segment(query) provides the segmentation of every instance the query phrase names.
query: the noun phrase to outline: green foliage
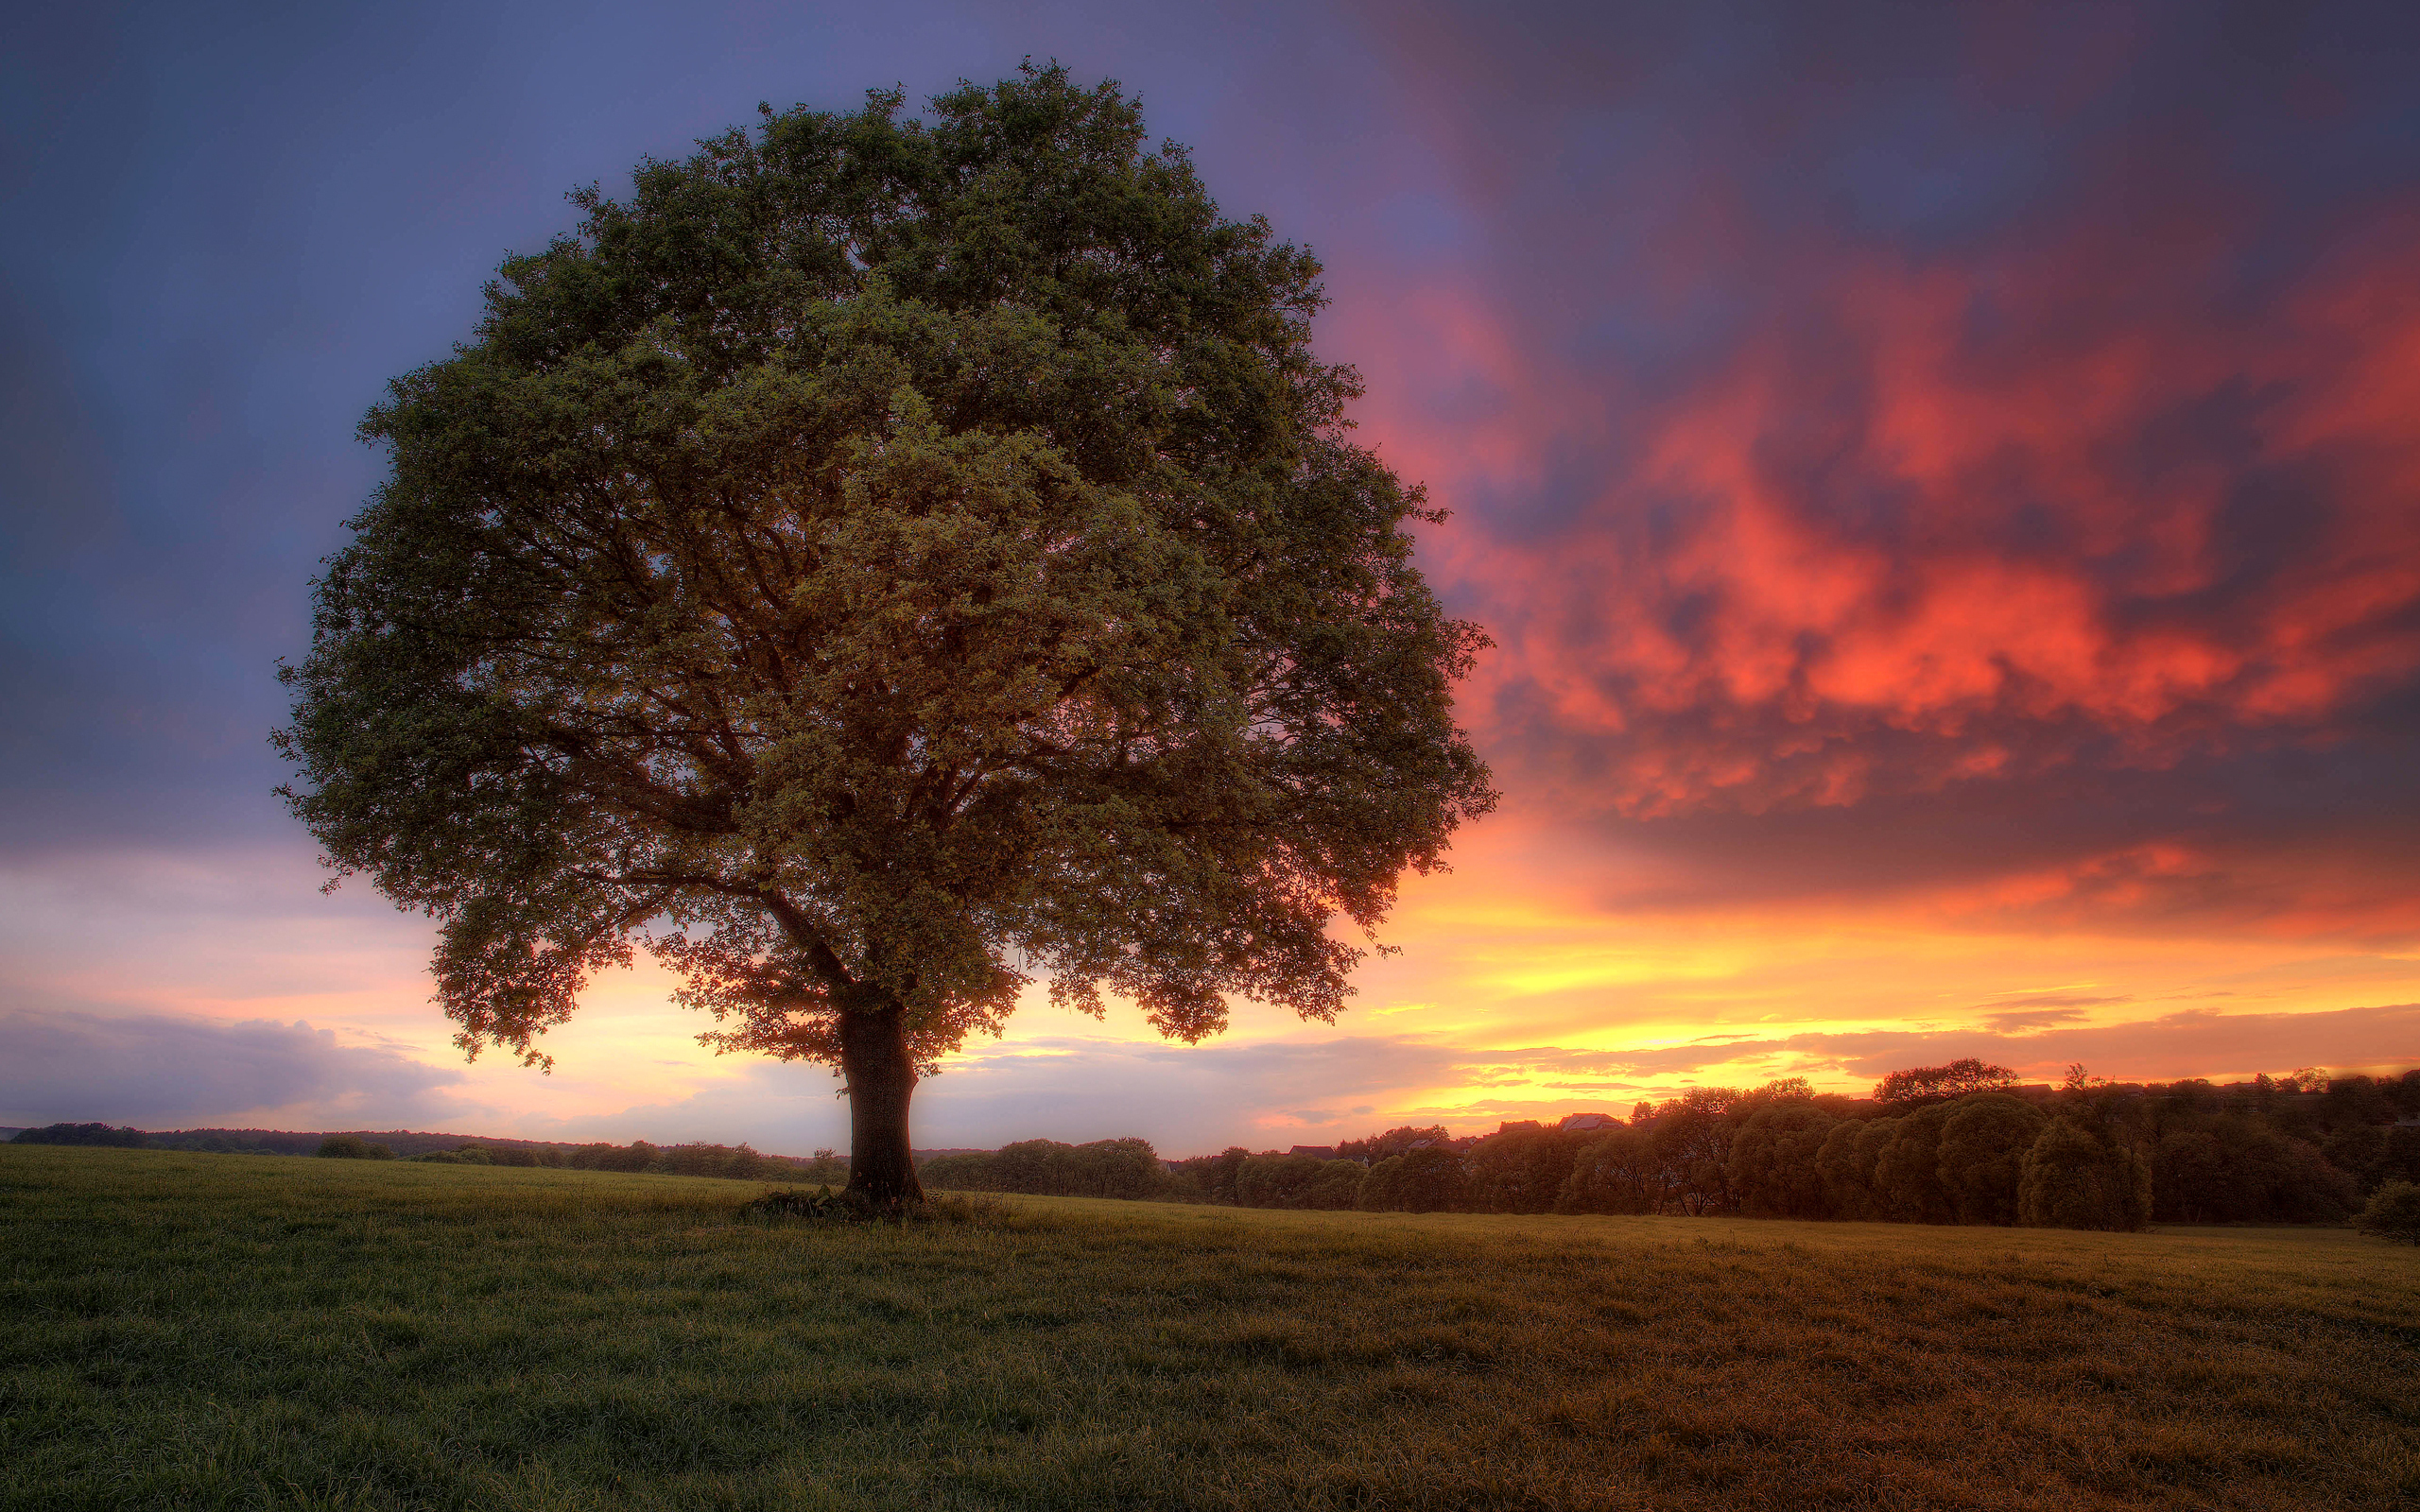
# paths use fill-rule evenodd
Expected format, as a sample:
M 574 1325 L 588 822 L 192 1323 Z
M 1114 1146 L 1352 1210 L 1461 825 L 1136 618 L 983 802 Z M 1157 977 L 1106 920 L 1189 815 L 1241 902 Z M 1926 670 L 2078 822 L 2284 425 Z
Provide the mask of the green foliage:
M 848 1171 L 848 1162 L 829 1147 L 816 1149 L 809 1160 L 797 1167 L 791 1174 L 796 1179 L 821 1184 L 846 1181 Z
M 60 1123 L 42 1127 L 21 1129 L 11 1139 L 11 1143 L 126 1147 L 143 1147 L 148 1138 L 142 1130 L 116 1127 L 101 1123 L 73 1124 Z
M 474 339 L 395 385 L 362 427 L 393 463 L 318 584 L 310 653 L 284 674 L 296 700 L 277 741 L 299 773 L 286 797 L 337 868 L 439 919 L 438 991 L 466 1050 L 500 1044 L 533 1061 L 591 975 L 646 946 L 685 980 L 679 1000 L 714 1015 L 717 1045 L 844 1065 L 858 1125 L 850 1181 L 912 1196 L 905 1122 L 914 1071 L 1005 1018 L 1030 973 L 1087 1011 L 1115 991 L 1187 1042 L 1220 1030 L 1235 994 L 1332 1019 L 1361 951 L 1350 937 L 1381 922 L 1402 872 L 1436 867 L 1456 827 L 1493 805 L 1486 769 L 1452 720 L 1451 693 L 1485 639 L 1443 613 L 1412 562 L 1411 522 L 1440 517 L 1346 429 L 1357 376 L 1311 353 L 1320 266 L 1260 221 L 1225 219 L 1178 147 L 1150 148 L 1138 107 L 1110 85 L 1080 90 L 1054 66 L 937 97 L 930 122 L 904 118 L 895 92 L 845 115 L 798 108 L 637 170 L 628 201 L 583 193 L 579 232 L 504 264 Z
M 2391 1242 L 2420 1246 L 2420 1186 L 2401 1179 L 2384 1183 L 2375 1192 L 2356 1220 L 2361 1231 Z
M 2340 1221 L 2360 1208 L 2360 1196 L 2353 1177 L 2330 1165 L 2309 1142 L 2290 1138 L 2244 1114 L 2221 1114 L 2169 1129 L 2156 1145 L 2155 1214 L 2165 1221 L 2191 1223 Z
M 653 1168 L 662 1153 L 657 1147 L 644 1141 L 634 1141 L 631 1145 L 624 1147 L 600 1143 L 582 1146 L 572 1153 L 569 1163 L 573 1169 L 625 1172 L 643 1172 Z
M 1534 1128 L 1504 1131 L 1478 1142 L 1463 1157 L 1467 1179 L 1465 1201 L 1476 1211 L 1514 1213 L 1552 1212 L 1572 1171 L 1583 1136 L 1551 1129 Z
M 993 1153 L 970 1152 L 936 1157 L 922 1167 L 923 1184 L 935 1189 L 1132 1199 L 1164 1195 L 1170 1182 L 1157 1156 L 1149 1142 L 1130 1137 L 1073 1145 L 1046 1140 L 1018 1142 Z
M 1868 1219 L 1877 1217 L 1872 1193 L 1873 1160 L 1879 1146 L 1867 1141 L 1868 1121 L 1843 1120 L 1830 1128 L 1817 1152 L 1815 1165 L 1823 1185 L 1824 1201 L 1834 1216 L 1844 1219 Z
M 796 1177 L 799 1174 L 789 1163 L 763 1156 L 745 1143 L 734 1147 L 701 1142 L 666 1147 L 654 1168 L 673 1175 L 716 1177 L 727 1179 L 780 1179 Z
M 1384 1158 L 1366 1169 L 1363 1178 L 1356 1192 L 1354 1207 L 1357 1211 L 1406 1211 L 1400 1196 L 1399 1185 L 1404 1168 L 1404 1157 L 1397 1155 Z
M 1236 1178 L 1236 1198 L 1240 1206 L 1255 1208 L 1293 1208 L 1303 1206 L 1302 1200 L 1325 1176 L 1327 1163 L 1313 1155 L 1271 1154 L 1252 1157 L 1241 1163 Z
M 1940 1139 L 1949 1114 L 1948 1105 L 1935 1103 L 1896 1119 L 1890 1140 L 1877 1150 L 1873 1180 L 1877 1206 L 1885 1216 L 1900 1222 L 1946 1223 L 1956 1220 L 1954 1199 L 1941 1178 Z
M 1455 1150 L 1443 1145 L 1419 1145 L 1385 1159 L 1369 1169 L 1356 1195 L 1355 1206 L 1362 1211 L 1425 1213 L 1454 1211 L 1464 1203 L 1466 1187 L 1462 1162 Z
M 2049 1120 L 2040 1108 L 2019 1098 L 1998 1093 L 1981 1093 L 1953 1103 L 1942 1125 L 1938 1147 L 1938 1177 L 1960 1223 L 2014 1226 L 2018 1222 L 2024 1158 Z
M 2027 1226 L 2122 1231 L 2140 1229 L 2151 1221 L 2151 1168 L 2128 1143 L 2062 1116 L 2050 1122 L 2029 1150 L 2023 1163 L 2019 1194 L 2019 1220 Z
M 1344 1141 L 1337 1146 L 1338 1158 L 1359 1160 L 1374 1167 L 1379 1162 L 1415 1148 L 1449 1146 L 1454 1143 L 1452 1136 L 1442 1125 L 1408 1126 L 1397 1127 L 1365 1139 Z
M 408 1160 L 421 1163 L 486 1166 L 497 1163 L 487 1146 L 476 1143 L 466 1143 L 450 1150 L 439 1150 L 405 1158 Z
M 1882 1192 L 1880 1159 L 1895 1141 L 1905 1115 L 1878 1117 L 1866 1122 L 1859 1128 L 1849 1160 L 1850 1167 L 1859 1173 L 1864 1183 L 1865 1215 L 1876 1218 L 1897 1220 L 1896 1205 Z
M 1357 1160 L 1339 1159 L 1323 1162 L 1321 1172 L 1309 1184 L 1296 1193 L 1293 1206 L 1310 1211 L 1348 1211 L 1357 1208 L 1361 1188 L 1366 1178 L 1368 1169 Z
M 737 1212 L 742 1220 L 771 1220 L 793 1218 L 833 1223 L 955 1224 L 999 1224 L 1006 1220 L 1005 1211 L 994 1198 L 951 1193 L 915 1206 L 912 1210 L 885 1209 L 855 1192 L 835 1192 L 827 1184 L 815 1190 L 781 1189 L 768 1192 L 742 1204 Z
M 996 1221 L 858 1224 L 738 1216 L 732 1183 L 662 1176 L 0 1145 L 0 1506 L 33 1508 L 353 1507 L 362 1512 L 804 1508 L 814 1512 L 1521 1508 L 1535 1512 L 1823 1507 L 2388 1509 L 2409 1503 L 2420 1402 L 2412 1257 L 2341 1228 L 2121 1235 L 1688 1219 L 1316 1213 L 1008 1197 Z
M 1839 1123 L 1808 1099 L 1795 1098 L 1774 1102 L 1751 1113 L 1732 1145 L 1732 1185 L 1738 1194 L 1742 1211 L 1751 1215 L 1822 1219 L 1833 1215 L 1826 1182 L 1818 1157 Z
M 920 1167 L 920 1181 L 929 1191 L 996 1191 L 995 1162 L 991 1152 L 959 1152 L 933 1158 Z
M 393 1150 L 385 1144 L 367 1142 L 354 1134 L 330 1135 L 322 1141 L 317 1152 L 320 1158 L 389 1160 L 395 1159 Z
M 1582 1146 L 1575 1160 L 1574 1167 L 1558 1198 L 1558 1211 L 1569 1213 L 1651 1213 L 1665 1211 L 1671 1189 L 1665 1163 L 1648 1126 L 1636 1125 L 1613 1128 Z

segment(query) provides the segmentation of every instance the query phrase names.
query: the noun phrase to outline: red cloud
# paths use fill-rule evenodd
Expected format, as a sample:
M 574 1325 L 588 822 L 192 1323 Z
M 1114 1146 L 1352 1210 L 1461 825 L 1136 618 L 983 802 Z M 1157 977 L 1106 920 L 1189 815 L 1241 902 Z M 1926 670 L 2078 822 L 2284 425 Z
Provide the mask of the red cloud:
M 1805 253 L 1789 307 L 1673 392 L 1556 369 L 1476 297 L 1423 289 L 1385 302 L 1396 324 L 1355 337 L 1420 353 L 1497 399 L 1443 435 L 1414 415 L 1380 412 L 1372 425 L 1392 455 L 1459 495 L 1542 487 L 1535 459 L 1584 448 L 1603 469 L 1546 529 L 1519 534 L 1470 514 L 1438 565 L 1500 642 L 1485 698 L 1504 737 L 1561 746 L 1598 801 L 1629 816 L 1854 802 L 1869 795 L 2034 774 L 2074 762 L 2162 769 L 2189 755 L 2337 738 L 2346 716 L 2420 672 L 2420 301 L 2407 270 L 2420 263 L 2414 219 L 2376 216 L 2272 303 L 2228 316 L 2204 296 L 2238 248 L 2222 218 L 2180 216 L 2147 240 L 2136 224 L 2084 225 L 2046 251 L 1998 249 L 1966 266 L 1915 267 L 1858 245 Z

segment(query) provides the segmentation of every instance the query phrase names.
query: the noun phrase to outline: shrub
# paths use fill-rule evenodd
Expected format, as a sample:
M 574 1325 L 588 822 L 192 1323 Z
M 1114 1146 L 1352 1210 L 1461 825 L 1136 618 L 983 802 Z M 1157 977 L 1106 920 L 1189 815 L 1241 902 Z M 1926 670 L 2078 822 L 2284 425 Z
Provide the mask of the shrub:
M 339 1159 L 394 1160 L 394 1152 L 385 1144 L 367 1142 L 355 1134 L 330 1135 L 322 1141 L 317 1152 L 318 1157 Z
M 2382 1184 L 2372 1196 L 2356 1222 L 2361 1231 L 2393 1243 L 2406 1243 L 2420 1246 L 2420 1187 L 2409 1181 L 2392 1180 Z
M 738 1211 L 742 1221 L 796 1218 L 836 1223 L 951 1224 L 996 1228 L 1009 1220 L 1009 1211 L 994 1197 L 945 1194 L 901 1211 L 884 1212 L 861 1194 L 835 1191 L 827 1184 L 811 1193 L 803 1189 L 770 1191 L 743 1204 Z
M 815 1150 L 811 1159 L 796 1168 L 797 1178 L 821 1184 L 845 1183 L 849 1171 L 848 1161 L 830 1148 L 822 1147 Z
M 2129 1146 L 2100 1135 L 2065 1117 L 2051 1121 L 2029 1150 L 2023 1163 L 2019 1195 L 2019 1217 L 2027 1226 L 2111 1230 L 2137 1230 L 2148 1225 L 2151 1206 L 2151 1178 L 2149 1165 Z

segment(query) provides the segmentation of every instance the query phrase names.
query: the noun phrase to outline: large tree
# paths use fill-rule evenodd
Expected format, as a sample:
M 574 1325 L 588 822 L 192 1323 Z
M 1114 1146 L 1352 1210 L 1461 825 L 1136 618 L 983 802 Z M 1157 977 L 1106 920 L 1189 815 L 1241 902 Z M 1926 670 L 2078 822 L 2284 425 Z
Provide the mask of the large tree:
M 938 96 L 926 122 L 880 91 L 857 112 L 771 112 L 680 163 L 644 162 L 625 201 L 582 191 L 579 232 L 503 265 L 472 341 L 397 382 L 362 425 L 392 465 L 317 584 L 312 650 L 285 673 L 296 701 L 277 742 L 299 769 L 285 795 L 337 868 L 438 919 L 437 993 L 469 1054 L 494 1043 L 545 1065 L 537 1038 L 568 1017 L 588 976 L 646 946 L 683 975 L 683 1000 L 714 1015 L 709 1043 L 836 1065 L 853 1104 L 852 1190 L 885 1207 L 917 1200 L 907 1118 L 916 1078 L 976 1029 L 996 1030 L 1029 980 L 1095 1014 L 1111 992 L 1187 1042 L 1221 1029 L 1231 994 L 1331 1020 L 1403 870 L 1435 868 L 1456 826 L 1492 805 L 1487 771 L 1452 720 L 1451 691 L 1484 638 L 1443 613 L 1413 566 L 1408 522 L 1441 517 L 1348 433 L 1356 373 L 1314 358 L 1308 322 L 1323 301 L 1312 256 L 1218 210 L 1179 146 L 1149 147 L 1134 101 L 1030 66 L 1016 78 Z

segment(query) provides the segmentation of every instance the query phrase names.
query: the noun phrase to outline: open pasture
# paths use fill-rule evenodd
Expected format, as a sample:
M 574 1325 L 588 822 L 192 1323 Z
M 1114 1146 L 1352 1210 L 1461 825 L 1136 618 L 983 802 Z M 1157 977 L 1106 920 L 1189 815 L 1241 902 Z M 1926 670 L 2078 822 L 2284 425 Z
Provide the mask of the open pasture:
M 0 1504 L 9 1508 L 1304 1507 L 2401 1507 L 2420 1502 L 2420 1256 L 2336 1230 L 2169 1230 L 2134 1234 L 1682 1219 L 1315 1213 L 1017 1198 L 994 1221 L 892 1228 L 739 1220 L 754 1183 L 579 1172 L 0 1145 Z

